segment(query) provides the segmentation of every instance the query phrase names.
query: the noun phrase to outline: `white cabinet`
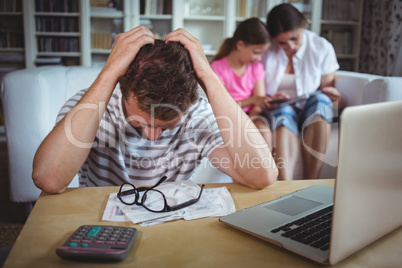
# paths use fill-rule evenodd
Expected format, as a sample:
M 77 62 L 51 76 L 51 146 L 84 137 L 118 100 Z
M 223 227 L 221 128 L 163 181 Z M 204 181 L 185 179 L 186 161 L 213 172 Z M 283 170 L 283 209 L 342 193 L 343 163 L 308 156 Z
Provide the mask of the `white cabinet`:
M 102 66 L 110 53 L 114 38 L 119 32 L 127 31 L 139 25 L 144 25 L 152 30 L 158 37 L 163 38 L 169 32 L 178 28 L 184 28 L 200 40 L 203 45 L 206 55 L 210 58 L 216 53 L 224 39 L 233 35 L 237 23 L 249 17 L 258 17 L 265 23 L 267 12 L 276 5 L 285 2 L 291 3 L 304 13 L 308 20 L 310 29 L 315 32 L 327 38 L 334 46 L 342 69 L 353 70 L 357 71 L 359 60 L 360 37 L 363 0 L 203 0 L 41 0 L 9 0 L 0 3 L 11 3 L 17 9 L 11 10 L 0 9 L 0 24 L 5 20 L 9 32 L 18 29 L 19 37 L 23 33 L 24 45 L 0 47 L 0 57 L 17 58 L 12 62 L 1 61 L 0 68 L 19 68 L 36 66 L 38 62 L 69 65 Z
M 266 22 L 266 15 L 269 10 L 276 5 L 285 2 L 293 4 L 296 8 L 304 14 L 308 21 L 308 28 L 312 31 L 324 37 L 333 44 L 341 70 L 358 71 L 359 62 L 361 31 L 363 4 L 363 0 L 283 0 L 236 0 L 236 21 L 238 22 L 248 17 L 260 17 L 262 21 Z
M 176 11 L 179 14 L 177 18 L 178 24 L 175 28 L 184 28 L 191 34 L 199 39 L 203 46 L 206 55 L 211 56 L 215 55 L 220 46 L 220 45 L 224 38 L 228 37 L 234 30 L 233 23 L 234 25 L 234 12 L 233 5 L 234 1 L 230 0 L 211 1 L 193 0 L 176 0 L 178 8 Z
M 173 29 L 172 23 L 173 19 L 173 0 L 119 0 L 115 1 L 101 0 L 94 1 L 92 0 L 83 0 L 83 13 L 82 28 L 83 34 L 89 38 L 83 45 L 84 63 L 85 66 L 103 66 L 106 61 L 109 54 L 115 38 L 118 33 L 127 31 L 139 25 L 143 25 L 149 28 L 160 38 L 162 38 Z

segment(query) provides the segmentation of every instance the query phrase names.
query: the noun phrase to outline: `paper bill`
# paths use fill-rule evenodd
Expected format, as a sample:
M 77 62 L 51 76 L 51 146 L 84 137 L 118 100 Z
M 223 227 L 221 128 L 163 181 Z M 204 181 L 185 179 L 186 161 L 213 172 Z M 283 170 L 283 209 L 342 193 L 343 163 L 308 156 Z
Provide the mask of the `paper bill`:
M 204 189 L 205 193 L 199 201 L 195 204 L 186 208 L 186 209 L 181 210 L 182 215 L 185 220 L 191 220 L 206 217 L 210 217 L 223 216 L 227 215 L 236 211 L 233 200 L 229 192 L 226 187 L 222 187 L 218 188 L 212 188 Z
M 127 222 L 131 220 L 129 218 L 125 216 L 124 212 L 120 209 L 118 205 L 116 205 L 117 197 L 117 193 L 113 193 L 109 195 L 109 196 L 107 204 L 103 214 L 102 220 L 106 221 L 123 222 Z
M 103 216 L 103 220 L 112 221 L 130 221 L 136 224 L 140 224 L 146 226 L 158 224 L 179 219 L 191 220 L 206 217 L 211 217 L 224 216 L 236 211 L 232 197 L 226 187 L 220 187 L 218 188 L 210 188 L 204 189 L 199 201 L 192 205 L 176 211 L 159 213 L 150 211 L 146 209 L 141 205 L 127 205 L 121 202 L 117 197 L 117 193 L 114 193 L 109 196 L 108 202 Z M 185 181 L 163 183 L 156 188 L 165 195 L 168 205 L 172 206 L 183 203 L 187 201 L 198 197 L 202 188 L 190 179 Z M 141 201 L 142 191 L 138 199 Z

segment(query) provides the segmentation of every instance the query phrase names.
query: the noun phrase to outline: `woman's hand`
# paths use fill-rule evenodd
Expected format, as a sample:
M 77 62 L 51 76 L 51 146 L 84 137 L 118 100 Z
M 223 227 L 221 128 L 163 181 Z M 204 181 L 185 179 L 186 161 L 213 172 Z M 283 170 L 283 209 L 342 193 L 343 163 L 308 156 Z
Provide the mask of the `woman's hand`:
M 272 100 L 283 99 L 290 99 L 290 95 L 286 94 L 287 93 L 277 92 L 272 98 Z
M 119 78 L 124 75 L 127 70 L 129 66 L 136 56 L 138 52 L 144 45 L 149 44 L 154 44 L 154 36 L 152 32 L 143 26 L 139 26 L 127 32 L 118 34 L 116 37 L 112 50 L 103 69 L 105 71 L 113 72 L 117 78 Z
M 333 103 L 337 103 L 338 105 L 338 109 L 342 109 L 344 105 L 343 100 L 343 99 L 340 93 L 336 88 L 331 86 L 327 86 L 320 89 L 320 90 L 330 98 Z
M 340 99 L 341 98 L 341 94 L 340 93 L 336 88 L 328 86 L 329 87 L 325 87 L 321 88 L 321 91 L 329 97 L 332 101 L 336 101 Z

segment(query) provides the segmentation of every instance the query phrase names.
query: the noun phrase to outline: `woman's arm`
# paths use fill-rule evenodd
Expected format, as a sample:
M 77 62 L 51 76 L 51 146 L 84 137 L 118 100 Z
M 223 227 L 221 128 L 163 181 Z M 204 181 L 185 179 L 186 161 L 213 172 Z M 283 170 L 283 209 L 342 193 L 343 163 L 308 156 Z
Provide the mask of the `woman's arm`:
M 321 83 L 319 89 L 331 99 L 333 103 L 337 103 L 338 107 L 338 109 L 343 109 L 344 105 L 344 102 L 342 97 L 339 91 L 334 87 L 335 83 L 335 73 L 332 73 L 327 75 L 323 75 L 321 78 Z

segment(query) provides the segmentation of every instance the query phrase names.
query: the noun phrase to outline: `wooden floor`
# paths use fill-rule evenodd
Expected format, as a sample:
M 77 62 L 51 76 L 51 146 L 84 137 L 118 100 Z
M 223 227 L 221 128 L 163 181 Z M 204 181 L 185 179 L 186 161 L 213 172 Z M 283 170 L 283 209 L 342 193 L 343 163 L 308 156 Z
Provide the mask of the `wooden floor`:
M 19 224 L 24 223 L 26 219 L 25 206 L 24 204 L 16 203 L 10 201 L 9 183 L 8 178 L 8 164 L 7 147 L 6 142 L 0 142 L 0 225 L 8 225 Z

